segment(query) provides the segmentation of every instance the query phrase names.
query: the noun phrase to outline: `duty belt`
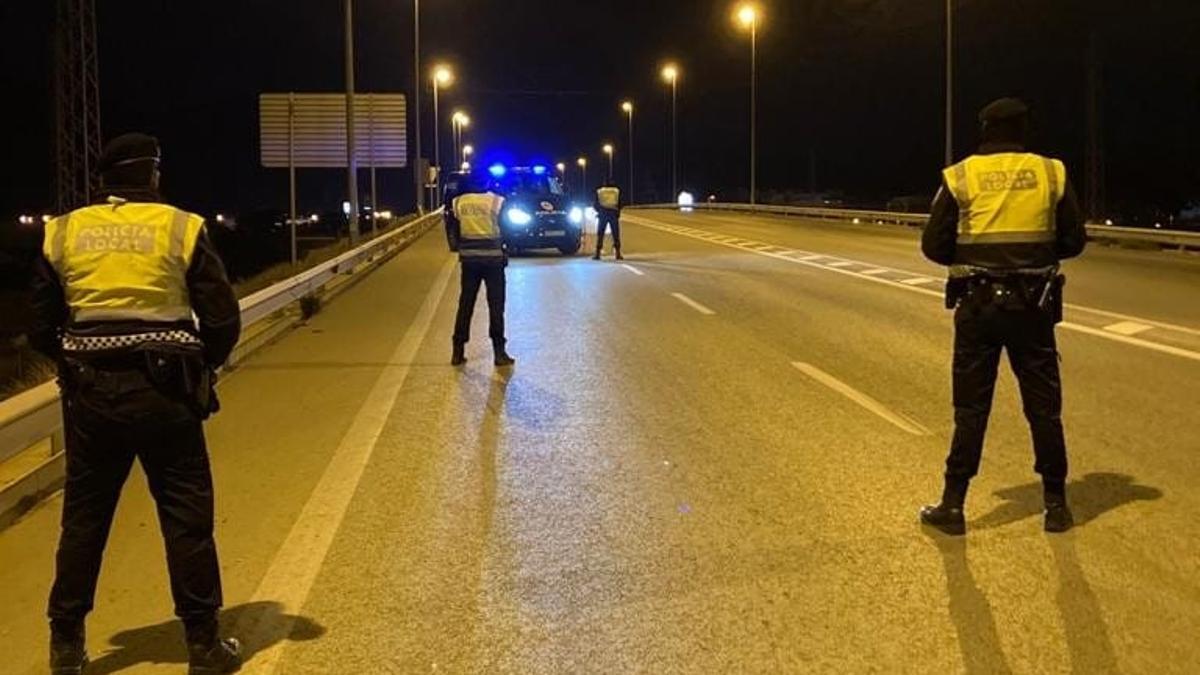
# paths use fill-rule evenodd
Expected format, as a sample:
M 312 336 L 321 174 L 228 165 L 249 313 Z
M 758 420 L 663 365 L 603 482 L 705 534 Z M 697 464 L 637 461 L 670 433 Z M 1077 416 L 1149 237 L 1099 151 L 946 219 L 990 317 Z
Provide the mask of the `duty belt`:
M 127 349 L 147 344 L 203 345 L 202 341 L 187 331 L 181 330 L 173 330 L 106 336 L 84 336 L 67 333 L 62 337 L 62 347 L 64 352 L 85 353 L 108 352 Z

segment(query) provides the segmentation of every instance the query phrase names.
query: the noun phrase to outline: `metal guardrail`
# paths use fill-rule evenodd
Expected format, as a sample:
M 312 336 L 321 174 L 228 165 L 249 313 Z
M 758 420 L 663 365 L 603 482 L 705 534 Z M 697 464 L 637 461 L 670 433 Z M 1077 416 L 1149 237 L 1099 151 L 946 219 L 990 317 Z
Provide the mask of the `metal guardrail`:
M 61 483 L 63 472 L 62 451 L 64 447 L 59 389 L 57 383 L 49 382 L 0 402 L 0 464 L 34 448 L 47 451 L 29 469 L 6 484 L 0 484 L 0 527 L 4 524 L 30 500 L 36 499 Z M 317 294 L 338 277 L 361 269 L 363 265 L 378 261 L 440 219 L 440 211 L 419 217 L 352 250 L 242 299 L 240 305 L 243 326 L 247 328 L 268 318 L 303 298 Z
M 770 205 L 756 205 L 732 203 L 698 203 L 690 207 L 681 207 L 677 204 L 636 205 L 636 209 L 671 209 L 690 208 L 696 210 L 739 212 L 828 219 L 869 223 L 884 223 L 922 226 L 929 218 L 929 214 L 816 207 L 801 207 Z M 1112 226 L 1088 223 L 1087 231 L 1091 239 L 1119 242 L 1142 243 L 1177 248 L 1200 248 L 1200 232 Z

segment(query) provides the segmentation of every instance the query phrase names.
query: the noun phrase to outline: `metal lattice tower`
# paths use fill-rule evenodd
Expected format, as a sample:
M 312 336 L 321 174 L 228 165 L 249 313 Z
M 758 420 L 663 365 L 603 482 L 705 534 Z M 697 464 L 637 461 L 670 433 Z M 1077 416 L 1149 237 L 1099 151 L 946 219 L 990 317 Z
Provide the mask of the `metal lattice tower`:
M 94 0 L 57 0 L 55 37 L 56 57 L 54 72 L 56 141 L 54 159 L 58 212 L 63 213 L 87 203 L 98 185 L 97 167 L 101 148 L 96 17 Z

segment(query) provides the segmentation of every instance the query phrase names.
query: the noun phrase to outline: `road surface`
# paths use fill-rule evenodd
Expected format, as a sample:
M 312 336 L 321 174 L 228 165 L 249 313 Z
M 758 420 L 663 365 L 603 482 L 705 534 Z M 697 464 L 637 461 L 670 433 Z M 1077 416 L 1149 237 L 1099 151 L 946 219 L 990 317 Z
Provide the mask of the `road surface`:
M 949 371 L 952 319 L 940 304 L 940 270 L 920 259 L 915 232 L 896 227 L 644 210 L 626 217 L 626 264 L 549 256 L 514 259 L 509 271 L 509 334 L 518 365 L 508 376 L 493 372 L 482 306 L 464 370 L 448 366 L 456 286 L 455 265 L 436 230 L 329 305 L 304 326 L 249 360 L 221 384 L 225 410 L 208 425 L 218 492 L 218 535 L 228 608 L 222 622 L 248 642 L 250 673 L 690 673 L 745 672 L 1191 673 L 1200 658 L 1200 348 L 1200 257 L 1094 247 L 1069 267 L 1067 324 L 1060 329 L 1076 530 L 1061 537 L 1041 532 L 1040 491 L 1013 378 L 1005 367 L 997 393 L 984 468 L 968 499 L 969 536 L 953 540 L 927 534 L 915 522 L 919 506 L 939 495 L 941 466 L 951 429 Z M 142 478 L 135 471 L 120 506 L 88 632 L 95 673 L 179 673 L 185 656 L 171 612 L 156 518 Z M 62 501 L 55 497 L 0 534 L 0 640 L 4 673 L 44 672 L 44 610 Z

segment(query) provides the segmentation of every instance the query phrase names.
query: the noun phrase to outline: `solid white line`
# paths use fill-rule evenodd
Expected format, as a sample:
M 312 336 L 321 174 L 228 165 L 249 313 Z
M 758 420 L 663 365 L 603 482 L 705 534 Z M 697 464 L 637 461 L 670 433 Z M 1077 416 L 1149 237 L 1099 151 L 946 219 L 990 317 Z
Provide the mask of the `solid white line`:
M 906 285 L 919 285 L 936 282 L 936 280 L 931 278 L 925 277 L 914 277 L 916 278 L 905 279 L 898 282 Z
M 887 273 L 889 270 L 881 268 L 876 268 L 872 269 L 862 270 L 858 273 L 866 275 L 878 275 Z
M 693 300 L 684 294 L 682 293 L 672 293 L 672 296 L 696 310 L 698 312 L 705 315 L 715 315 L 716 312 Z
M 286 640 L 295 618 L 300 611 L 322 566 L 380 436 L 410 371 L 410 367 L 430 328 L 456 266 L 451 257 L 442 268 L 417 315 L 388 361 L 380 375 L 346 432 L 333 456 L 249 602 L 276 602 L 282 605 L 280 613 L 242 621 L 234 632 L 248 644 L 272 645 L 256 653 L 243 672 L 259 675 L 268 675 L 277 669 Z
M 856 264 L 856 263 L 849 261 L 836 261 L 838 262 L 827 263 L 828 267 L 842 268 L 852 266 Z
M 836 265 L 827 265 L 813 261 L 827 256 L 817 256 L 805 258 L 791 257 L 769 252 L 755 252 L 761 255 L 830 272 L 890 286 L 944 300 L 943 292 L 920 287 L 914 279 L 899 281 L 873 276 L 864 276 L 854 271 L 841 269 Z M 1118 334 L 1070 322 L 1058 324 L 1063 328 L 1129 345 L 1136 346 L 1193 360 L 1200 361 L 1200 353 Z M 1156 327 L 1193 335 L 1200 335 L 1200 330 L 1163 322 L 1067 303 L 1066 309 L 1146 324 Z M 629 218 L 630 222 L 657 229 L 664 230 L 663 224 L 653 220 L 634 216 Z M 686 231 L 675 232 L 681 236 L 697 238 Z
M 793 362 L 793 366 L 813 379 L 853 401 L 862 407 L 906 432 L 918 436 L 929 435 L 930 431 L 919 423 L 889 409 L 881 403 L 868 395 L 857 390 L 829 374 L 810 364 L 802 362 Z
M 644 277 L 645 273 L 639 269 L 629 264 L 622 264 L 621 266 L 631 272 L 635 274 Z
M 1131 336 L 1151 330 L 1154 327 L 1144 324 L 1128 321 L 1124 321 L 1113 324 L 1104 327 L 1104 330 L 1126 336 Z
M 801 261 L 813 261 L 822 259 L 827 256 L 822 255 L 813 254 L 800 257 L 796 257 L 795 259 Z

